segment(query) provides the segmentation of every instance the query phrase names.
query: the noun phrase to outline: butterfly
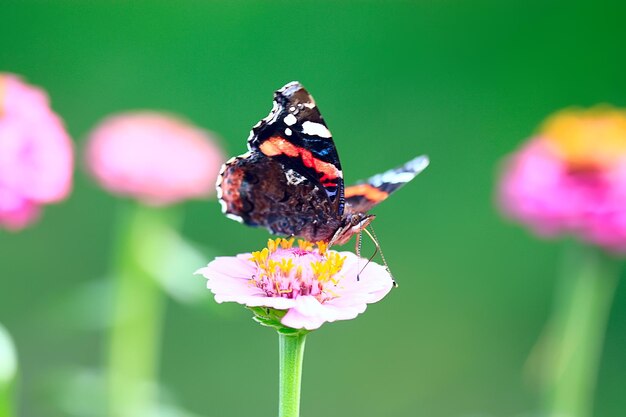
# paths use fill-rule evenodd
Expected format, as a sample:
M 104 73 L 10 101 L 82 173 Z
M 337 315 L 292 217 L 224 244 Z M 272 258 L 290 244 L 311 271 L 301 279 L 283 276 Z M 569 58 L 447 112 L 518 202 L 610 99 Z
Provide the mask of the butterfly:
M 348 187 L 344 186 L 343 173 L 337 151 L 330 132 L 313 98 L 298 82 L 294 81 L 275 91 L 272 112 L 253 127 L 248 138 L 248 153 L 232 158 L 223 165 L 217 180 L 217 194 L 224 214 L 230 218 L 250 226 L 266 227 L 273 234 L 300 237 L 312 242 L 323 241 L 330 245 L 346 243 L 353 235 L 365 229 L 375 217 L 369 210 L 384 200 L 392 193 L 411 180 L 428 166 L 429 160 L 426 155 L 419 156 L 400 166 Z

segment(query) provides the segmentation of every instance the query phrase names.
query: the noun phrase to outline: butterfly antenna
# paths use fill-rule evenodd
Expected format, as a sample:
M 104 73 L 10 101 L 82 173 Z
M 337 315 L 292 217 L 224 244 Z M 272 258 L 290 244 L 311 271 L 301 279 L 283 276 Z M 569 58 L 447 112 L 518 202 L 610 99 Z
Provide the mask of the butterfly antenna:
M 370 237 L 374 243 L 378 253 L 379 250 L 380 254 L 381 254 L 381 258 L 384 264 L 385 268 L 390 275 L 393 283 L 394 288 L 395 287 L 399 286 L 398 285 L 394 278 L 392 273 L 391 272 L 383 252 L 381 248 L 377 237 L 372 226 L 370 224 L 369 227 L 369 231 L 366 227 L 365 231 Z M 371 259 L 370 257 L 370 262 L 373 257 L 373 255 Z M 375 251 L 374 256 L 376 253 Z M 371 234 L 370 232 L 371 229 Z
M 360 264 L 362 245 L 362 230 L 359 230 L 359 231 L 356 236 L 355 251 L 356 251 L 357 259 L 357 269 L 360 271 L 357 275 L 357 281 L 361 280 L 360 279 L 360 273 L 362 271 L 360 268 Z
M 365 265 L 360 270 L 358 274 L 357 275 L 357 280 L 359 280 L 360 275 L 363 271 L 366 268 L 376 255 L 380 248 L 376 241 L 375 250 L 373 254 L 369 257 Z M 369 237 L 373 239 L 372 235 L 370 233 L 367 229 L 363 229 L 368 235 Z

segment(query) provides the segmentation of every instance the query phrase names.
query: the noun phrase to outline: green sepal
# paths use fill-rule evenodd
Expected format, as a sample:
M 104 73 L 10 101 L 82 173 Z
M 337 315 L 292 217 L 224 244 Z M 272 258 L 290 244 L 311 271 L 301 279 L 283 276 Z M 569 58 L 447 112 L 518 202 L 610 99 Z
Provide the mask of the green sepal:
M 280 310 L 267 307 L 246 307 L 254 313 L 253 321 L 254 320 L 263 326 L 274 328 L 279 334 L 290 336 L 303 335 L 308 333 L 311 331 L 304 329 L 297 329 L 286 326 L 281 323 L 281 319 L 288 313 L 284 310 Z

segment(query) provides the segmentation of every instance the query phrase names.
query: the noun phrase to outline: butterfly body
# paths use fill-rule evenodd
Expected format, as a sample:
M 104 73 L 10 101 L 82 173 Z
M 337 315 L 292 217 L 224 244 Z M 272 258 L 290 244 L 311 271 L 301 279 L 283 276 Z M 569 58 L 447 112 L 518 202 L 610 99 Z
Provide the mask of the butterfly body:
M 343 174 L 337 152 L 331 135 L 312 97 L 298 82 L 292 82 L 275 92 L 273 107 L 269 115 L 254 126 L 248 139 L 248 153 L 232 158 L 223 166 L 217 181 L 217 192 L 223 211 L 228 217 L 251 226 L 265 227 L 273 234 L 301 237 L 311 242 L 322 241 L 332 244 L 345 244 L 350 237 L 367 226 L 376 216 L 366 213 L 369 209 L 383 200 L 392 192 L 410 180 L 428 165 L 428 157 L 421 156 L 400 167 L 372 177 L 364 182 L 350 187 L 344 187 Z

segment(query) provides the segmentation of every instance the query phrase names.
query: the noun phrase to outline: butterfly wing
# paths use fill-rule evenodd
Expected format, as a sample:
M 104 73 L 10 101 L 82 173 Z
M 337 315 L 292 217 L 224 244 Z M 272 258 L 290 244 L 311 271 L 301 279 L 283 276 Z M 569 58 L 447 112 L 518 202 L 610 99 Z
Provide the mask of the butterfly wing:
M 427 156 L 422 155 L 415 158 L 403 165 L 372 177 L 366 180 L 345 188 L 345 210 L 347 214 L 356 213 L 365 213 L 384 200 L 392 193 L 410 181 L 428 166 L 429 160 Z
M 339 226 L 341 220 L 334 215 L 334 209 L 324 190 L 317 184 L 289 169 L 285 170 L 281 163 L 258 152 L 253 152 L 233 158 L 225 164 L 218 180 L 218 196 L 224 213 L 230 218 L 248 225 L 268 228 L 271 233 L 286 236 L 299 236 L 311 241 L 329 240 Z
M 337 217 L 342 217 L 344 203 L 343 198 L 344 184 L 340 161 L 331 134 L 326 125 L 312 96 L 297 82 L 291 82 L 275 92 L 272 111 L 253 128 L 248 139 L 248 146 L 251 151 L 257 151 L 278 162 L 317 185 L 323 189 Z
M 332 138 L 313 99 L 299 83 L 291 82 L 275 93 L 273 107 L 269 115 L 254 126 L 248 140 L 249 153 L 231 159 L 222 168 L 217 184 L 218 196 L 224 213 L 231 218 L 249 225 L 266 227 L 273 234 L 300 236 L 310 241 L 329 240 L 340 225 L 343 211 L 343 178 L 338 156 Z

